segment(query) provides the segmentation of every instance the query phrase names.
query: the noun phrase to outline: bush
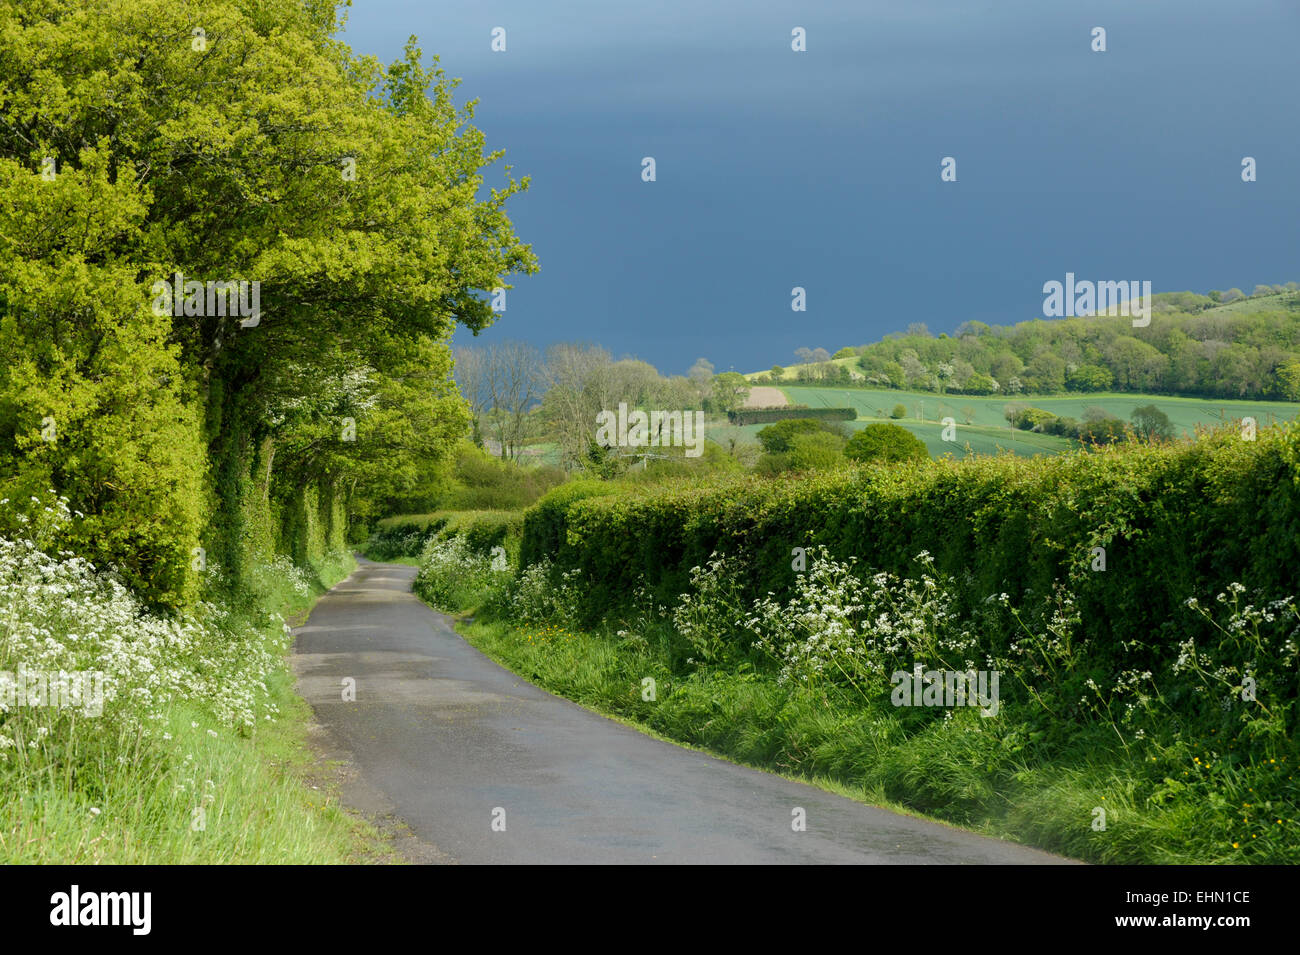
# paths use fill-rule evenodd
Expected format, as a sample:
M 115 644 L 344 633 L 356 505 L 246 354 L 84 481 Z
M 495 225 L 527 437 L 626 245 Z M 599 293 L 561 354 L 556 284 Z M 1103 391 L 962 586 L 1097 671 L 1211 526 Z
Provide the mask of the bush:
M 906 417 L 907 410 L 904 404 L 900 403 L 893 407 L 890 417 L 897 420 Z
M 797 435 L 828 433 L 841 439 L 841 444 L 848 438 L 847 429 L 842 424 L 809 418 L 790 418 L 765 427 L 758 431 L 757 438 L 764 451 L 773 454 L 788 453 L 792 448 L 791 439 Z
M 792 470 L 802 471 L 835 466 L 844 461 L 843 450 L 846 444 L 839 436 L 832 433 L 816 432 L 793 435 L 789 443 L 789 451 L 784 455 L 786 464 Z
M 474 607 L 495 587 L 505 585 L 508 579 L 507 567 L 499 564 L 495 567 L 491 557 L 474 552 L 462 536 L 453 536 L 447 539 L 430 541 L 422 556 L 420 568 L 413 584 L 413 592 L 435 608 L 448 613 L 455 613 Z
M 60 527 L 58 546 L 102 565 L 116 565 L 123 581 L 148 602 L 178 609 L 192 605 L 200 581 L 191 566 L 192 549 L 201 543 L 214 550 L 211 539 L 201 540 L 210 513 L 204 469 L 208 444 L 203 432 L 203 412 L 193 401 L 191 379 L 169 344 L 170 319 L 140 312 L 131 295 L 133 280 L 116 272 L 100 273 L 103 265 L 53 273 L 89 283 L 80 292 L 62 278 L 41 283 L 33 266 L 19 268 L 8 247 L 4 259 L 4 321 L 0 323 L 0 499 L 24 501 L 55 488 L 85 515 Z M 6 210 L 14 199 L 11 180 L 6 180 Z M 47 286 L 29 295 L 22 282 Z M 53 428 L 56 441 L 42 438 L 46 424 Z M 60 223 L 76 218 L 69 207 Z M 73 319 L 70 302 L 80 301 Z M 54 234 L 65 226 L 49 222 Z M 86 223 L 97 216 L 86 211 Z
M 396 558 L 413 558 L 419 556 L 428 542 L 445 524 L 445 518 L 435 521 L 402 519 L 394 522 L 381 522 L 372 533 L 364 546 L 365 555 L 372 560 L 387 561 Z
M 1101 366 L 1086 364 L 1078 367 L 1067 378 L 1067 388 L 1076 391 L 1103 391 L 1111 387 L 1113 380 L 1113 373 L 1108 369 Z
M 1089 445 L 1108 445 L 1120 442 L 1126 438 L 1128 431 L 1123 421 L 1117 418 L 1109 417 L 1104 419 L 1088 421 L 1081 425 L 1078 430 L 1079 441 Z
M 851 438 L 844 450 L 844 455 L 851 460 L 862 462 L 888 462 L 928 460 L 930 456 L 923 442 L 906 429 L 896 425 L 881 423 L 875 423 L 866 426 Z
M 589 480 L 575 480 L 562 485 L 549 492 L 524 513 L 520 561 L 526 566 L 538 561 L 557 551 L 565 542 L 565 515 L 570 505 L 582 499 L 615 494 L 620 490 L 619 486 L 611 483 Z
M 487 511 L 443 511 L 424 516 L 389 519 L 380 523 L 366 544 L 365 553 L 371 559 L 380 561 L 421 556 L 431 541 L 461 537 L 476 554 L 489 555 L 496 546 L 503 546 L 509 555 L 517 555 L 519 541 L 522 535 L 523 515 L 520 511 Z
M 1169 416 L 1152 403 L 1134 409 L 1131 416 L 1136 434 L 1144 440 L 1151 441 L 1171 440 L 1174 432 Z
M 576 571 L 555 572 L 549 560 L 542 560 L 504 578 L 505 582 L 500 588 L 490 592 L 484 603 L 485 608 L 495 615 L 526 625 L 556 624 L 569 625 L 577 619 L 579 607 L 582 601 L 579 575 Z
M 531 505 L 550 489 L 562 483 L 566 476 L 561 469 L 547 466 L 541 467 L 504 461 L 466 442 L 458 451 L 453 472 L 455 482 L 442 501 L 442 508 L 449 510 L 518 510 Z
M 6 863 L 310 863 L 351 861 L 349 827 L 335 821 L 305 794 L 299 773 L 284 771 L 285 746 L 297 747 L 306 704 L 295 695 L 285 656 L 291 639 L 280 613 L 306 609 L 312 584 L 329 584 L 345 575 L 346 554 L 316 582 L 309 571 L 280 558 L 257 567 L 248 581 L 259 604 L 255 612 L 201 598 L 187 612 L 163 612 L 147 605 L 114 574 L 101 572 L 81 558 L 51 551 L 47 525 L 67 522 L 66 501 L 42 502 L 37 522 L 26 521 L 22 533 L 0 532 L 0 768 L 0 860 Z M 226 592 L 230 582 L 211 561 L 199 576 L 206 590 Z M 209 819 L 206 835 L 189 828 L 199 807 Z M 0 527 L 19 517 L 0 504 Z
M 980 395 L 987 395 L 996 393 L 999 389 L 998 383 L 992 376 L 976 372 L 969 377 L 964 386 L 957 390 L 962 393 Z
M 519 542 L 522 535 L 523 513 L 519 511 L 468 511 L 464 512 L 451 512 L 441 515 L 446 522 L 436 535 L 440 539 L 461 537 L 471 552 L 479 555 L 490 556 L 496 547 L 501 547 L 511 556 L 517 555 Z
M 153 613 L 114 576 L 100 572 L 82 558 L 44 553 L 41 533 L 14 539 L 0 536 L 0 600 L 6 608 L 0 627 L 0 751 L 0 765 L 35 775 L 60 765 L 59 775 L 95 752 L 115 752 L 128 741 L 161 733 L 169 707 L 185 703 L 201 706 L 226 725 L 245 732 L 270 711 L 265 703 L 267 677 L 276 671 L 288 644 L 288 627 L 263 632 L 239 620 L 221 605 L 200 601 L 193 612 L 178 614 Z M 82 694 L 77 706 L 13 705 L 13 693 L 24 689 L 11 679 L 20 668 L 29 672 L 99 674 L 79 688 L 68 683 L 64 691 Z M 70 522 L 65 500 L 57 498 L 45 505 L 51 515 L 40 531 Z M 291 571 L 290 586 L 307 593 L 307 579 L 291 565 L 278 565 L 267 572 Z M 99 697 L 92 712 L 91 697 Z
M 1043 433 L 1047 433 L 1057 419 L 1057 415 L 1049 411 L 1031 407 L 1017 406 L 1014 415 L 1009 419 L 1014 427 L 1021 430 L 1032 431 Z
M 1044 425 L 1044 432 L 1069 438 L 1077 438 L 1079 433 L 1079 423 L 1076 419 L 1066 416 L 1059 416 Z

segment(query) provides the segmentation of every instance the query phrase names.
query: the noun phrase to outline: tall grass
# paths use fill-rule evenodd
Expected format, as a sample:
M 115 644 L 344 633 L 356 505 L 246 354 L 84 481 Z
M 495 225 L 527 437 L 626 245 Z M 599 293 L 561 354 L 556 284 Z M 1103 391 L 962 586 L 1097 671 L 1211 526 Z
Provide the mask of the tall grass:
M 18 514 L 27 534 L 0 540 L 0 792 L 0 859 L 7 862 L 114 863 L 345 862 L 359 843 L 360 827 L 303 786 L 305 706 L 295 695 L 285 659 L 290 637 L 284 614 L 305 609 L 322 588 L 348 571 L 351 556 L 332 553 L 316 568 L 300 569 L 282 559 L 259 570 L 252 591 L 234 604 L 207 599 L 189 613 L 161 613 L 144 605 L 112 575 L 69 553 L 48 553 L 56 530 L 71 518 L 63 501 L 53 497 Z M 66 692 L 78 676 L 93 674 L 80 684 L 80 698 Z M 31 674 L 51 674 L 53 693 Z M 213 567 L 209 587 L 219 591 L 220 569 Z M 93 682 L 103 689 L 97 695 L 85 691 Z

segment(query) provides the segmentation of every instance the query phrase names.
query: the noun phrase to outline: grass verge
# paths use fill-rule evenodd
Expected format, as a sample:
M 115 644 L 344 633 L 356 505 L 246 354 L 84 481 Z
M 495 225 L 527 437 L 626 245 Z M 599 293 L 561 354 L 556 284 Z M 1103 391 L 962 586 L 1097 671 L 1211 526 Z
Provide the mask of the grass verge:
M 201 698 L 170 698 L 146 731 L 127 720 L 111 729 L 63 730 L 43 734 L 27 759 L 8 758 L 0 770 L 5 797 L 0 803 L 0 861 L 9 864 L 319 864 L 387 860 L 389 852 L 371 825 L 342 811 L 334 794 L 306 782 L 307 772 L 320 773 L 306 741 L 311 709 L 296 693 L 287 658 L 282 652 L 264 677 L 258 718 L 251 726 L 234 727 Z M 257 596 L 258 610 L 237 615 L 239 626 L 254 628 L 269 645 L 284 646 L 279 616 L 304 616 L 321 593 L 350 573 L 355 563 L 349 554 L 333 554 L 292 579 L 266 575 L 267 584 Z M 7 729 L 20 726 L 29 711 L 11 711 Z
M 700 667 L 682 673 L 665 633 L 597 634 L 557 626 L 519 627 L 500 620 L 479 620 L 458 626 L 472 645 L 541 688 L 665 738 L 871 803 L 1099 864 L 1239 864 L 1245 862 L 1294 862 L 1296 826 L 1286 794 L 1294 768 L 1281 762 L 1261 781 L 1258 768 L 1235 767 L 1231 754 L 1212 755 L 1212 743 L 1195 751 L 1124 753 L 1098 729 L 1056 747 L 1036 742 L 1015 719 L 984 720 L 971 708 L 921 726 L 826 687 L 817 692 L 778 683 L 774 676 L 743 664 L 734 670 Z M 647 679 L 654 681 L 653 699 L 647 699 Z

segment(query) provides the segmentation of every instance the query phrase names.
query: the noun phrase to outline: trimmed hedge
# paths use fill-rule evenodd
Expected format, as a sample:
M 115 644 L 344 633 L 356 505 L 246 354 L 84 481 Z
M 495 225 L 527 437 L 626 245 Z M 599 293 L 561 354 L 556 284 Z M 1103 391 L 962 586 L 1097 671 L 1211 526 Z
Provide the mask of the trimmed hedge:
M 379 524 L 367 543 L 366 553 L 371 559 L 384 560 L 400 557 L 418 558 L 429 540 L 463 536 L 473 552 L 488 555 L 494 546 L 503 546 L 510 555 L 518 555 L 523 529 L 523 511 L 474 510 L 470 511 L 443 511 L 430 514 L 387 519 Z
M 868 567 L 913 577 L 917 552 L 930 551 L 939 569 L 959 579 L 965 604 L 1005 591 L 1018 603 L 1031 591 L 1040 599 L 1068 577 L 1087 633 L 1118 653 L 1124 640 L 1171 647 L 1196 623 L 1183 604 L 1188 597 L 1210 598 L 1235 580 L 1275 598 L 1300 592 L 1300 431 L 1295 424 L 1261 431 L 1253 443 L 1226 428 L 1190 444 L 1132 446 L 1038 458 L 1012 456 L 868 466 L 798 478 L 764 481 L 751 477 L 680 485 L 629 495 L 547 497 L 526 514 L 521 552 L 525 565 L 548 556 L 559 570 L 581 571 L 586 616 L 592 623 L 623 605 L 642 581 L 669 606 L 689 587 L 689 570 L 716 553 L 743 557 L 745 595 L 751 599 L 772 592 L 785 597 L 793 581 L 791 549 L 824 544 L 838 559 L 856 557 Z M 1106 550 L 1105 571 L 1091 571 L 1094 546 Z
M 766 423 L 796 418 L 831 420 L 856 420 L 857 410 L 851 407 L 833 408 L 797 408 L 740 410 L 727 412 L 729 423 L 733 425 L 742 425 Z
M 440 538 L 445 539 L 457 536 L 463 537 L 471 550 L 482 555 L 489 555 L 494 547 L 503 546 L 509 555 L 518 555 L 523 526 L 523 513 L 519 511 L 464 511 L 447 513 L 445 526 L 436 534 Z
M 566 518 L 568 508 L 577 501 L 614 494 L 620 490 L 628 490 L 615 484 L 593 480 L 575 480 L 559 486 L 546 494 L 535 504 L 524 512 L 520 553 L 521 566 L 526 566 L 559 551 L 565 542 Z

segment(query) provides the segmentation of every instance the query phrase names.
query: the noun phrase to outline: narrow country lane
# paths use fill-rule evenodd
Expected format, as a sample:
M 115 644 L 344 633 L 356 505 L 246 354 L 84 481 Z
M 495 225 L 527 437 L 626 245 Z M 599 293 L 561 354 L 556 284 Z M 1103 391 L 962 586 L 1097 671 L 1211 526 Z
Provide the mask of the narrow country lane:
M 295 660 L 300 690 L 336 743 L 346 750 L 366 786 L 382 794 L 391 811 L 442 858 L 461 863 L 723 863 L 1056 864 L 1070 860 L 863 805 L 812 787 L 661 742 L 538 689 L 485 657 L 451 629 L 448 618 L 429 609 L 410 592 L 416 568 L 361 560 L 359 569 L 320 600 L 306 624 L 296 629 Z M 792 810 L 806 810 L 807 831 L 792 830 Z M 355 679 L 355 703 L 342 700 L 345 679 Z M 495 810 L 504 810 L 505 832 L 492 829 Z

